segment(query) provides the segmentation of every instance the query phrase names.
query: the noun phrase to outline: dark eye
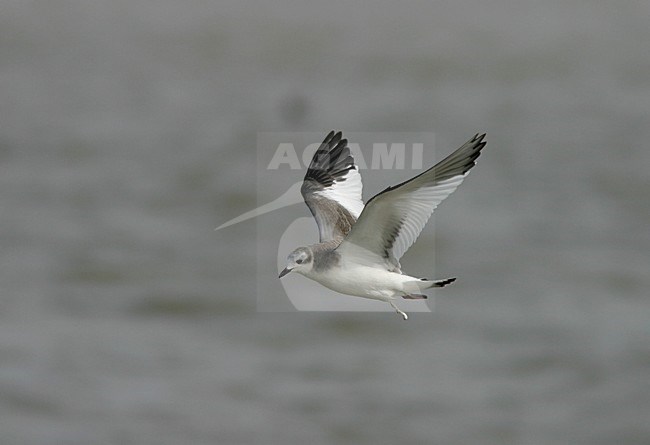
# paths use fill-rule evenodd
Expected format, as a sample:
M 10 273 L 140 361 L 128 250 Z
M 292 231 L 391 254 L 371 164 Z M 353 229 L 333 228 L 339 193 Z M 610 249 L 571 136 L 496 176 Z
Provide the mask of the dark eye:
M 298 259 L 297 258 L 296 263 L 301 264 L 303 263 L 303 259 Z

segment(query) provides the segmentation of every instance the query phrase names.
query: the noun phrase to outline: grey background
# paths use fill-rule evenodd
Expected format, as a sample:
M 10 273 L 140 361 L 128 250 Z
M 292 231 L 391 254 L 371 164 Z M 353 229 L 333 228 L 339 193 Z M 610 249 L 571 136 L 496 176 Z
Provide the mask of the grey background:
M 429 443 L 452 444 L 646 444 L 650 442 L 649 190 L 650 40 L 649 2 L 532 1 L 392 2 L 293 2 L 17 0 L 0 4 L 0 393 L 0 443 L 5 444 L 328 444 Z M 253 221 L 214 233 L 213 227 L 256 206 L 255 153 L 257 131 L 324 131 L 334 128 L 355 131 L 434 131 L 438 154 L 453 149 L 477 131 L 488 131 L 488 146 L 478 167 L 456 193 L 439 208 L 435 232 L 428 229 L 404 260 L 405 268 L 423 268 L 419 260 L 435 245 L 437 273 L 460 279 L 438 296 L 437 311 L 404 322 L 391 313 L 256 313 L 255 262 L 258 249 Z M 366 198 L 386 185 L 366 185 Z

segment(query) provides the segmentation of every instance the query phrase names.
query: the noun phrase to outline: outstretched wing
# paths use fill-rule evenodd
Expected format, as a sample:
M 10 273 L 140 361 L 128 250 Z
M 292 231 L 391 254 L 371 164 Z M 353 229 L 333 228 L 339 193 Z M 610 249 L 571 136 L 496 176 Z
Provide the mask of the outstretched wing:
M 317 223 L 321 242 L 337 239 L 343 239 L 350 231 L 363 209 L 361 177 L 355 164 L 346 140 L 342 138 L 342 133 L 332 131 L 327 136 L 315 154 L 308 169 L 301 188 L 302 195 Z
M 399 271 L 399 259 L 416 240 L 435 208 L 460 185 L 479 156 L 481 149 L 487 144 L 484 140 L 485 134 L 481 135 L 477 135 L 435 166 L 419 175 L 401 184 L 388 188 L 369 200 L 355 225 L 337 249 L 340 254 L 352 258 L 356 261 L 364 264 L 385 267 L 389 270 Z

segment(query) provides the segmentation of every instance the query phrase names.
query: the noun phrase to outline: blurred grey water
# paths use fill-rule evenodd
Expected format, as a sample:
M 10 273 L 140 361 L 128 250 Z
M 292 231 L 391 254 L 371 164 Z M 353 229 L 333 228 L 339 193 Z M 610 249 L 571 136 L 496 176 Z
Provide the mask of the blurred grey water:
M 646 2 L 426 2 L 351 5 L 340 1 L 309 4 L 285 2 L 60 1 L 3 1 L 0 16 L 0 348 L 0 444 L 367 444 L 388 443 L 503 444 L 650 444 L 650 230 L 649 176 L 650 104 L 650 5 Z M 407 324 L 391 313 L 257 313 L 255 279 L 255 221 L 214 233 L 212 228 L 256 206 L 254 168 L 257 131 L 323 131 L 334 128 L 350 131 L 435 131 L 438 154 L 449 151 L 478 131 L 488 131 L 488 146 L 477 169 L 439 210 L 435 222 L 436 272 L 460 279 L 440 293 L 435 314 L 414 314 Z M 426 231 L 402 264 L 423 273 L 420 261 L 434 245 L 434 231 Z M 367 176 L 365 198 L 385 187 L 381 177 Z

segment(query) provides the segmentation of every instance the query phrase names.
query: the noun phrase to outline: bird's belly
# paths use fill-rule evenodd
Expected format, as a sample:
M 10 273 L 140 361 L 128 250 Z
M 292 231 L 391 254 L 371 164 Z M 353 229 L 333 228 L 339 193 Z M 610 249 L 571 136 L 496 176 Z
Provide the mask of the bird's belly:
M 401 282 L 400 275 L 374 268 L 366 267 L 346 268 L 342 268 L 333 273 L 323 273 L 312 276 L 311 278 L 328 288 L 337 292 L 344 294 L 373 299 L 384 300 L 392 299 L 401 289 Z

